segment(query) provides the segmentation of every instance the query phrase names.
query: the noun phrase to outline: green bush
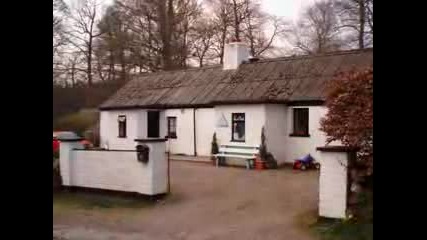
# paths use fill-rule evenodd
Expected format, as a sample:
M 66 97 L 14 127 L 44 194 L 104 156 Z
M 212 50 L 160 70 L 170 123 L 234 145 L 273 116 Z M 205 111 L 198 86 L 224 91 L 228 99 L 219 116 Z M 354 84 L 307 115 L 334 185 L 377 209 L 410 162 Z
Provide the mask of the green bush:
M 96 112 L 85 111 L 81 111 L 79 112 L 67 115 L 58 119 L 54 125 L 54 129 L 56 130 L 65 131 L 72 131 L 80 135 L 81 136 L 83 135 L 85 130 L 95 125 L 98 120 L 98 113 Z

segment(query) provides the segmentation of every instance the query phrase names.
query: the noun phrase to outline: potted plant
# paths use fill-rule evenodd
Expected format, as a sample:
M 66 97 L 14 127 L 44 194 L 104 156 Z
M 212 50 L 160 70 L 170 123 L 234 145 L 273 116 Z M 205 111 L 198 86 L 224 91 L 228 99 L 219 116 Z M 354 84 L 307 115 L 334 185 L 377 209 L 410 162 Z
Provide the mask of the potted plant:
M 277 162 L 272 153 L 268 152 L 266 142 L 265 132 L 265 128 L 263 127 L 261 131 L 261 143 L 259 153 L 260 151 L 259 157 L 256 161 L 256 169 L 263 169 L 267 168 L 269 169 L 273 169 L 277 168 Z
M 219 152 L 218 142 L 217 144 L 217 142 L 216 133 L 214 133 L 213 136 L 211 144 L 211 159 L 213 164 L 215 165 L 215 158 L 217 157 L 213 156 Z

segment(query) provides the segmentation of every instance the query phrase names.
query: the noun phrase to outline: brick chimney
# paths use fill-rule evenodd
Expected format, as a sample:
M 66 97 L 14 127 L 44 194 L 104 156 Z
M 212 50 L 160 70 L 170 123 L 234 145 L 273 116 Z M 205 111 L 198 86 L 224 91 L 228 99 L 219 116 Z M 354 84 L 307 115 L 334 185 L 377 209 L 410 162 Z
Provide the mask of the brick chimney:
M 249 58 L 249 50 L 246 44 L 242 42 L 232 42 L 225 45 L 224 49 L 223 70 L 228 70 L 237 69 L 240 64 L 244 61 L 247 61 Z

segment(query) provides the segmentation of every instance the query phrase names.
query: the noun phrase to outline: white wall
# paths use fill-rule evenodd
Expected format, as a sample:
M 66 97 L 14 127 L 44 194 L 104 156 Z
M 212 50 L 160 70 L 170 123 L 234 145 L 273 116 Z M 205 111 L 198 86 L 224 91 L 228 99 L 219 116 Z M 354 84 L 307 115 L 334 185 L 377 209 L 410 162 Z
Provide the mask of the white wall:
M 293 162 L 294 160 L 307 154 L 311 154 L 315 159 L 320 161 L 319 153 L 316 151 L 316 147 L 323 146 L 326 144 L 326 136 L 320 129 L 320 119 L 324 117 L 327 111 L 327 108 L 323 106 L 288 106 L 277 104 L 268 104 L 266 107 L 266 137 L 269 151 L 271 151 L 279 163 L 288 162 Z M 293 132 L 293 108 L 309 108 L 309 133 L 310 137 L 302 137 L 290 136 Z M 340 145 L 340 142 L 334 142 L 334 145 Z
M 200 156 L 210 156 L 211 152 L 211 144 L 214 131 L 215 123 L 215 113 L 214 108 L 200 108 L 196 110 L 196 140 L 197 154 Z
M 101 146 L 107 143 L 110 149 L 133 150 L 135 146 L 135 138 L 147 138 L 147 109 L 139 109 L 137 110 L 129 110 L 101 111 L 101 121 L 100 128 Z M 160 138 L 167 136 L 167 117 L 177 117 L 177 139 L 169 139 L 169 145 L 171 153 L 176 154 L 194 155 L 194 134 L 193 111 L 192 107 L 184 109 L 168 109 L 160 112 Z M 200 108 L 195 110 L 196 118 L 196 140 L 197 154 L 201 156 L 210 156 L 210 146 L 214 129 L 214 112 L 213 108 Z M 127 123 L 127 138 L 118 138 L 118 124 L 117 119 L 119 115 L 126 115 Z
M 125 150 L 135 150 L 135 139 L 140 138 L 147 138 L 147 110 L 141 109 L 135 110 L 123 110 L 105 111 L 101 111 L 100 116 L 100 142 L 102 148 L 106 143 L 110 149 Z M 117 120 L 119 115 L 126 115 L 126 138 L 118 138 L 118 122 Z M 166 137 L 166 125 L 165 112 L 160 110 L 160 138 Z
M 177 139 L 169 138 L 170 153 L 175 154 L 194 155 L 194 129 L 193 108 L 187 108 L 185 109 L 169 109 L 165 111 L 166 117 L 177 117 Z M 196 148 L 198 156 L 210 156 L 211 141 L 214 130 L 214 108 L 195 108 L 196 126 Z
M 319 154 L 315 151 L 316 147 L 325 145 L 326 137 L 324 133 L 320 131 L 320 119 L 325 116 L 327 109 L 323 106 L 309 106 L 309 131 L 310 137 L 289 137 L 293 130 L 293 109 L 299 106 L 289 107 L 279 104 L 257 104 L 251 105 L 220 105 L 213 108 L 206 108 L 196 109 L 196 140 L 197 152 L 199 156 L 210 156 L 212 135 L 216 131 L 219 144 L 248 144 L 255 145 L 260 143 L 261 128 L 265 125 L 268 148 L 274 155 L 279 163 L 286 162 L 292 162 L 298 158 L 310 153 L 315 159 L 319 159 Z M 139 110 L 115 111 L 101 111 L 101 144 L 108 143 L 110 149 L 134 150 L 135 146 L 134 138 L 146 138 L 147 126 L 147 110 Z M 172 154 L 194 155 L 194 141 L 193 108 L 184 109 L 168 109 L 160 112 L 160 137 L 167 136 L 167 116 L 177 116 L 177 139 L 170 139 L 168 144 Z M 244 112 L 246 117 L 245 128 L 245 143 L 231 142 L 231 113 Z M 127 115 L 127 138 L 118 138 L 118 123 L 116 118 L 120 115 Z M 227 123 L 226 127 L 217 126 L 218 119 L 223 115 Z
M 214 107 L 215 113 L 215 117 L 214 121 L 215 131 L 217 135 L 218 144 L 224 144 L 239 145 L 243 144 L 248 145 L 259 145 L 261 140 L 261 130 L 265 123 L 265 104 L 255 104 L 253 105 L 222 105 Z M 245 143 L 231 142 L 232 126 L 232 113 L 245 113 Z M 221 127 L 217 126 L 218 119 L 222 117 L 224 116 L 227 123 L 227 127 Z
M 177 127 L 177 138 L 175 139 L 172 138 L 168 140 L 169 148 L 171 153 L 175 154 L 194 155 L 194 134 L 193 113 L 193 109 L 189 108 L 185 109 L 167 109 L 165 112 L 166 119 L 168 117 L 177 117 Z M 165 125 L 167 128 L 167 119 Z
M 347 153 L 343 152 L 320 152 L 321 164 L 319 184 L 319 215 L 323 217 L 334 218 L 345 218 L 346 214 L 347 198 L 347 168 L 345 167 L 347 164 Z
M 142 138 L 143 130 L 146 120 L 146 115 L 144 111 L 136 110 L 124 110 L 122 111 L 101 111 L 100 116 L 100 143 L 102 148 L 105 145 L 107 145 L 109 149 L 134 150 L 135 142 L 134 140 L 137 138 Z M 126 138 L 118 138 L 118 115 L 126 115 Z
M 81 150 L 71 150 L 67 142 L 61 144 L 62 152 L 61 150 L 60 165 L 69 167 L 61 167 L 61 174 L 64 186 L 73 186 L 102 189 L 131 192 L 135 192 L 143 194 L 153 195 L 167 192 L 167 160 L 165 155 L 166 147 L 165 142 L 146 143 L 150 149 L 148 164 L 137 161 L 137 156 L 135 151 L 103 151 Z M 69 151 L 69 155 L 66 154 L 62 155 L 67 148 Z
M 273 154 L 276 159 L 278 163 L 283 163 L 287 157 L 286 154 L 289 150 L 285 144 L 287 137 L 286 133 L 288 132 L 287 127 L 287 106 L 280 104 L 268 104 L 265 106 L 266 110 L 266 119 L 265 134 L 266 138 L 267 150 Z
M 307 154 L 311 154 L 316 160 L 320 159 L 319 153 L 316 151 L 316 147 L 323 146 L 326 144 L 326 136 L 320 129 L 320 119 L 326 115 L 327 108 L 323 106 L 309 106 L 309 133 L 310 137 L 293 137 L 289 136 L 293 130 L 293 108 L 300 108 L 297 106 L 293 107 L 288 107 L 286 115 L 287 117 L 287 131 L 285 135 L 286 152 L 284 153 L 285 161 L 289 162 L 293 162 L 297 158 L 301 157 Z M 302 106 L 303 109 L 308 107 Z
M 70 165 L 73 157 L 72 154 L 72 150 L 75 149 L 83 149 L 83 145 L 78 141 L 68 142 L 62 141 L 60 145 L 59 153 L 60 157 L 60 164 L 59 164 L 62 181 L 62 184 L 67 186 L 70 185 L 70 170 L 72 166 Z
M 223 69 L 226 70 L 233 69 L 237 69 L 240 64 L 244 61 L 248 60 L 249 58 L 249 50 L 248 46 L 244 43 L 240 42 L 231 42 L 233 43 L 229 43 L 224 46 L 224 58 Z

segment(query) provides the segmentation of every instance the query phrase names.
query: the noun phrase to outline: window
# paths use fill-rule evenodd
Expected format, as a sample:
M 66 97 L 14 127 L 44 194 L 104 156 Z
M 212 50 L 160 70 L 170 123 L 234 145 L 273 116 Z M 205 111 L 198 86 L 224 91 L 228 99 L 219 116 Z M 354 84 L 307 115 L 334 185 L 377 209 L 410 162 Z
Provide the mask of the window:
M 122 115 L 121 114 L 118 118 L 118 129 L 119 133 L 118 137 L 121 138 L 126 138 L 126 116 Z
M 297 136 L 308 137 L 309 135 L 308 127 L 309 117 L 309 113 L 308 108 L 294 108 L 293 111 L 293 132 L 290 136 Z
M 174 117 L 169 117 L 167 118 L 168 128 L 168 138 L 177 138 L 176 131 L 176 119 L 178 118 Z
M 245 113 L 232 113 L 232 141 L 243 142 L 245 141 Z

